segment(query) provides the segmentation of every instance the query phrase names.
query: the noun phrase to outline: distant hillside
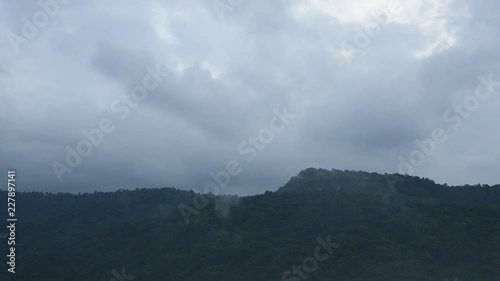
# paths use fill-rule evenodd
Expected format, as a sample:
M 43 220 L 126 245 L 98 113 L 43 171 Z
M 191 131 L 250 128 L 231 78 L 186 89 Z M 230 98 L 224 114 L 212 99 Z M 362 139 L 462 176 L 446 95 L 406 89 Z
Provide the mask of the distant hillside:
M 349 172 L 308 169 L 301 172 L 277 192 L 239 198 L 224 196 L 210 196 L 207 206 L 191 217 L 188 225 L 179 211 L 179 204 L 191 205 L 201 197 L 195 193 L 171 188 L 124 190 L 102 193 L 71 194 L 19 193 L 16 198 L 18 216 L 17 233 L 18 262 L 16 280 L 73 281 L 103 280 L 126 281 L 156 280 L 183 281 L 236 281 L 275 280 L 400 281 L 404 280 L 431 281 L 457 280 L 462 281 L 497 281 L 500 274 L 500 210 L 488 203 L 486 192 L 492 191 L 491 196 L 498 196 L 494 187 L 444 187 L 424 179 L 405 177 L 405 184 L 397 185 L 394 194 L 388 187 L 384 176 L 366 172 Z M 0 240 L 0 264 L 5 264 L 7 244 Z M 0 280 L 12 280 L 10 275 L 0 272 Z M 404 196 L 414 198 L 435 198 L 432 200 L 405 200 Z M 115 274 L 121 274 L 123 269 L 129 278 L 117 278 Z M 439 201 L 448 194 L 458 199 Z M 5 192 L 0 192 L 0 201 L 5 202 Z M 448 203 L 460 200 L 468 204 Z M 467 196 L 474 198 L 468 201 L 461 197 Z
M 335 192 L 340 191 L 352 193 L 365 193 L 392 196 L 396 198 L 408 200 L 415 200 L 429 202 L 444 202 L 462 204 L 477 204 L 485 206 L 493 206 L 500 207 L 500 185 L 493 186 L 485 185 L 477 185 L 451 186 L 438 184 L 429 179 L 406 175 L 394 174 L 387 174 L 383 175 L 375 173 L 371 173 L 360 171 L 343 171 L 335 169 L 329 171 L 325 169 L 308 168 L 302 171 L 296 176 L 291 178 L 288 183 L 281 187 L 277 192 L 313 192 L 324 191 Z

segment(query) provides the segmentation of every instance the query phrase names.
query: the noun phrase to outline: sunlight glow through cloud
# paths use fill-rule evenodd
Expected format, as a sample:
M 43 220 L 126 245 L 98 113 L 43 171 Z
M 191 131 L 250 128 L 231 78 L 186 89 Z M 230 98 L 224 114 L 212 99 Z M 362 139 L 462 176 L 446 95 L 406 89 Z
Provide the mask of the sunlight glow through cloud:
M 467 17 L 468 13 L 465 6 L 458 10 L 452 10 L 453 0 L 432 1 L 426 0 L 393 1 L 381 0 L 368 1 L 358 0 L 343 0 L 339 1 L 317 0 L 294 2 L 293 11 L 293 17 L 299 21 L 304 20 L 318 13 L 327 15 L 337 19 L 340 23 L 353 25 L 363 26 L 370 21 L 373 21 L 373 15 L 379 14 L 383 11 L 387 11 L 392 4 L 401 5 L 402 9 L 401 13 L 392 15 L 392 24 L 414 25 L 418 27 L 421 33 L 427 40 L 424 48 L 415 52 L 414 55 L 418 58 L 424 58 L 440 52 L 447 48 L 451 47 L 456 43 L 457 39 L 458 27 L 453 26 L 449 18 Z M 341 54 L 341 55 L 349 57 L 349 54 Z

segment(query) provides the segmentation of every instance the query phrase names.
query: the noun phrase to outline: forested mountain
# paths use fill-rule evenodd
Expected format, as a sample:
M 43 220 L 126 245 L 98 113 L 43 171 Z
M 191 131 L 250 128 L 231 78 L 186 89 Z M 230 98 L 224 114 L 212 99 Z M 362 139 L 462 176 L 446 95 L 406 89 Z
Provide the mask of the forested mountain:
M 478 184 L 473 186 L 469 185 L 457 186 L 452 186 L 437 184 L 432 180 L 409 175 L 368 173 L 363 171 L 353 171 L 332 169 L 332 170 L 310 168 L 302 171 L 294 177 L 287 183 L 279 189 L 279 192 L 306 192 L 329 191 L 333 192 L 341 190 L 351 193 L 365 193 L 382 195 L 385 197 L 389 196 L 401 199 L 414 201 L 437 202 L 445 202 L 461 204 L 479 204 L 485 206 L 492 206 L 500 207 L 500 185 L 491 186 Z
M 208 206 L 196 210 L 187 224 L 179 208 L 181 203 L 191 207 L 197 194 L 172 188 L 125 190 L 79 194 L 18 193 L 16 202 L 18 215 L 17 240 L 18 255 L 16 280 L 72 281 L 85 280 L 137 280 L 223 280 L 267 280 L 418 281 L 442 281 L 446 279 L 464 281 L 497 281 L 500 275 L 500 229 L 499 186 L 473 186 L 449 187 L 436 184 L 431 180 L 401 175 L 380 175 L 371 173 L 320 169 L 308 169 L 301 172 L 276 192 L 239 198 L 232 196 L 208 196 Z M 0 263 L 5 264 L 6 244 L 3 240 L 0 244 Z M 396 177 L 401 181 L 391 187 L 386 180 Z M 1 196 L 3 202 L 7 194 L 2 191 Z

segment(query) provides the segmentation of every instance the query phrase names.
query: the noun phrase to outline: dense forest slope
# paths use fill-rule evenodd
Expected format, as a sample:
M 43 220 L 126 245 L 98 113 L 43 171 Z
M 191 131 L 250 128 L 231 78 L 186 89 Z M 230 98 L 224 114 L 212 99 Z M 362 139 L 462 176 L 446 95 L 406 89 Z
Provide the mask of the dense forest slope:
M 438 202 L 445 202 L 461 204 L 479 204 L 485 206 L 500 207 L 500 185 L 493 186 L 476 184 L 478 185 L 451 186 L 436 184 L 433 180 L 406 175 L 392 174 L 387 174 L 383 175 L 375 173 L 371 173 L 360 171 L 346 171 L 309 168 L 300 172 L 300 173 L 279 189 L 279 192 L 307 192 L 328 191 L 333 192 L 341 190 L 351 193 L 364 193 L 375 194 L 413 201 Z
M 500 275 L 500 209 L 498 205 L 498 187 L 480 186 L 450 187 L 438 185 L 429 180 L 406 176 L 392 188 L 387 186 L 387 176 L 360 172 L 313 169 L 307 169 L 298 174 L 276 192 L 240 198 L 225 196 L 211 196 L 209 205 L 201 210 L 186 223 L 179 209 L 179 204 L 191 205 L 195 193 L 171 188 L 124 190 L 111 193 L 69 194 L 18 193 L 18 257 L 16 280 L 72 281 L 85 280 L 205 280 L 286 280 L 399 281 L 405 280 L 438 281 L 448 280 L 471 281 L 497 281 Z M 3 240 L 0 244 L 0 263 L 5 264 L 6 244 Z M 3 202 L 6 193 L 1 193 Z

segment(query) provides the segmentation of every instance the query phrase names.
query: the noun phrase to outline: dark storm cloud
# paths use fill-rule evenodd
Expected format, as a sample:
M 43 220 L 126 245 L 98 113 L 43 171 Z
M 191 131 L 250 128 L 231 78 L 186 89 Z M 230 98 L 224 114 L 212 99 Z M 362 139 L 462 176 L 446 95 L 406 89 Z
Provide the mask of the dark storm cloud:
M 17 168 L 22 189 L 74 192 L 123 188 L 172 186 L 199 189 L 212 180 L 208 173 L 224 170 L 229 160 L 239 161 L 242 171 L 223 192 L 246 195 L 275 189 L 303 168 L 312 167 L 398 172 L 399 155 L 406 157 L 416 149 L 415 140 L 430 138 L 434 128 L 450 128 L 443 118 L 444 112 L 474 93 L 479 77 L 491 75 L 500 81 L 498 45 L 500 20 L 494 11 L 500 5 L 494 1 L 442 1 L 433 4 L 418 0 L 401 2 L 402 10 L 374 36 L 369 36 L 369 44 L 350 55 L 341 50 L 344 43 L 355 46 L 361 30 L 375 23 L 373 16 L 388 8 L 388 1 L 318 1 L 244 1 L 225 12 L 222 20 L 210 1 L 84 1 L 67 1 L 32 38 L 16 45 L 20 52 L 13 52 L 12 34 L 23 36 L 23 17 L 31 21 L 36 13 L 44 10 L 37 1 L 3 1 L 1 11 L 0 30 L 3 34 L 0 59 L 0 154 L 2 170 Z M 497 120 L 498 94 L 492 94 L 456 131 L 448 129 L 448 140 L 437 148 L 413 173 L 449 183 L 498 183 L 499 158 Z M 59 181 L 51 165 L 55 161 L 66 165 L 67 145 L 74 149 L 85 137 L 81 131 L 98 129 L 102 120 L 111 120 L 114 132 L 104 134 L 101 142 Z M 271 142 L 258 149 L 252 160 L 238 148 L 269 127 L 275 110 L 284 111 L 297 115 L 283 131 L 275 132 Z M 145 76 L 157 70 L 167 73 L 142 101 L 135 101 L 126 116 L 115 107 L 124 106 L 134 87 L 142 85 Z

